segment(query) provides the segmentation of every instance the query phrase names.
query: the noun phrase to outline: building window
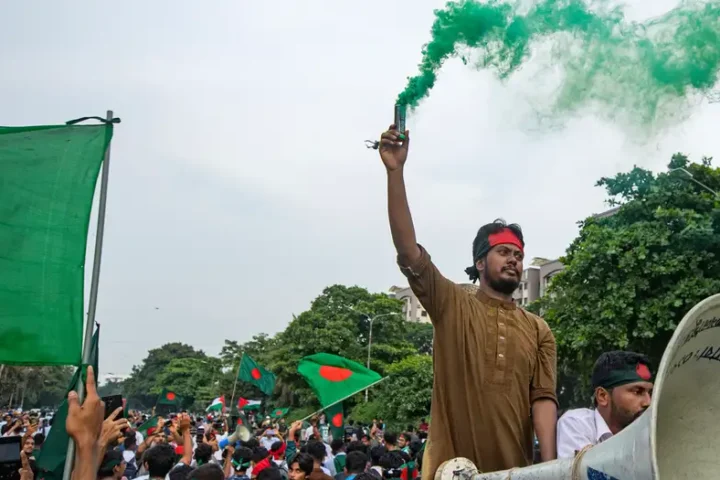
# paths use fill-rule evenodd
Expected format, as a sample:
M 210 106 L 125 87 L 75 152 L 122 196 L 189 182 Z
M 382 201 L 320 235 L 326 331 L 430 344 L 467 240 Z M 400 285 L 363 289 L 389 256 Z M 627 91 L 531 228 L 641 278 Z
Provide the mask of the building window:
M 426 311 L 424 310 L 421 311 L 421 316 L 423 317 L 427 317 L 428 315 Z

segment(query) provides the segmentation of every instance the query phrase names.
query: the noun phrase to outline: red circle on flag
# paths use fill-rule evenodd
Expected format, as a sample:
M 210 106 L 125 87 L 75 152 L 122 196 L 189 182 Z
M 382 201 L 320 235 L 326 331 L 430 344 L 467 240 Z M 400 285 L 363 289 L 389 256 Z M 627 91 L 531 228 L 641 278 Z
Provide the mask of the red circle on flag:
M 258 368 L 253 368 L 251 372 L 251 375 L 253 379 L 258 380 L 263 376 Z
M 337 428 L 339 428 L 343 426 L 343 414 L 341 413 L 336 413 L 331 420 L 333 426 Z
M 166 395 L 166 399 L 169 400 L 173 400 L 177 397 L 176 396 L 173 392 L 168 392 Z
M 648 367 L 644 364 L 643 364 L 638 363 L 636 367 L 636 372 L 640 378 L 648 382 L 651 378 L 651 374 Z
M 319 369 L 320 376 L 329 381 L 334 382 L 340 382 L 345 380 L 352 375 L 352 371 L 346 368 L 323 365 Z
M 237 425 L 241 425 L 243 424 L 242 419 L 238 418 L 237 423 Z
M 276 416 L 278 416 L 282 415 L 283 411 L 282 413 L 282 410 L 277 410 L 275 413 Z

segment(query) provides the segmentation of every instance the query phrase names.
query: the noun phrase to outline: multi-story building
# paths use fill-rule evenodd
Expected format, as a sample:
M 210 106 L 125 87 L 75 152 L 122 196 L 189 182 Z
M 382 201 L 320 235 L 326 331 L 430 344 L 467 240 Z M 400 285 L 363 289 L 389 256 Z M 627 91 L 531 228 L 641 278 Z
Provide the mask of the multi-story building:
M 402 311 L 406 321 L 413 322 L 430 323 L 430 318 L 428 312 L 424 309 L 415 295 L 409 287 L 392 286 L 389 290 L 389 297 L 403 301 L 403 307 Z M 473 296 L 477 291 L 479 287 L 474 284 L 465 283 L 459 285 Z

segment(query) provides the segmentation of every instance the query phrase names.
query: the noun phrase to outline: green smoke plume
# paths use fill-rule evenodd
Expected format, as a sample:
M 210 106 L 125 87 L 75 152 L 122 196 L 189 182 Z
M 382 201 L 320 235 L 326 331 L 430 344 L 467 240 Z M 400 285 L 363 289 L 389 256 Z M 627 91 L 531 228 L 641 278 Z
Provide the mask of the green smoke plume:
M 563 80 L 554 97 L 550 115 L 574 112 L 583 105 L 592 104 L 613 117 L 619 110 L 630 113 L 635 120 L 647 124 L 655 122 L 660 115 L 677 114 L 677 108 L 688 105 L 689 99 L 712 96 L 720 64 L 720 2 L 685 3 L 661 17 L 643 23 L 627 22 L 620 7 L 611 8 L 605 3 L 588 4 L 580 0 L 545 0 L 535 4 L 522 15 L 516 5 L 497 1 L 482 3 L 472 0 L 449 2 L 443 10 L 437 10 L 430 42 L 424 46 L 418 75 L 411 78 L 396 102 L 414 108 L 432 90 L 443 61 L 467 51 L 479 56 L 477 67 L 494 70 L 501 79 L 506 79 L 530 59 L 533 45 L 548 41 L 552 44 L 552 62 L 562 71 Z

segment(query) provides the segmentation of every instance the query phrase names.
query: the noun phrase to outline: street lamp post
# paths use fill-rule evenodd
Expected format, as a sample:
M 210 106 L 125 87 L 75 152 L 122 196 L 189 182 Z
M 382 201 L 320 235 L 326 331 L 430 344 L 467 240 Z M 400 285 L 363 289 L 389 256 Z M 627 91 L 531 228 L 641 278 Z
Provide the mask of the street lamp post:
M 368 349 L 367 354 L 367 368 L 370 369 L 371 352 L 372 342 L 372 332 L 373 322 L 378 319 L 384 317 L 395 315 L 400 315 L 397 313 L 390 313 L 382 314 L 371 317 L 369 315 L 359 312 L 357 312 L 366 317 L 369 321 Z M 365 390 L 365 403 L 369 402 L 368 401 L 368 389 Z
M 678 171 L 683 173 L 687 175 L 690 179 L 692 181 L 700 186 L 706 190 L 712 193 L 717 197 L 720 198 L 720 194 L 701 182 L 694 178 L 693 174 L 684 168 L 677 168 L 669 170 L 669 173 L 672 173 Z

